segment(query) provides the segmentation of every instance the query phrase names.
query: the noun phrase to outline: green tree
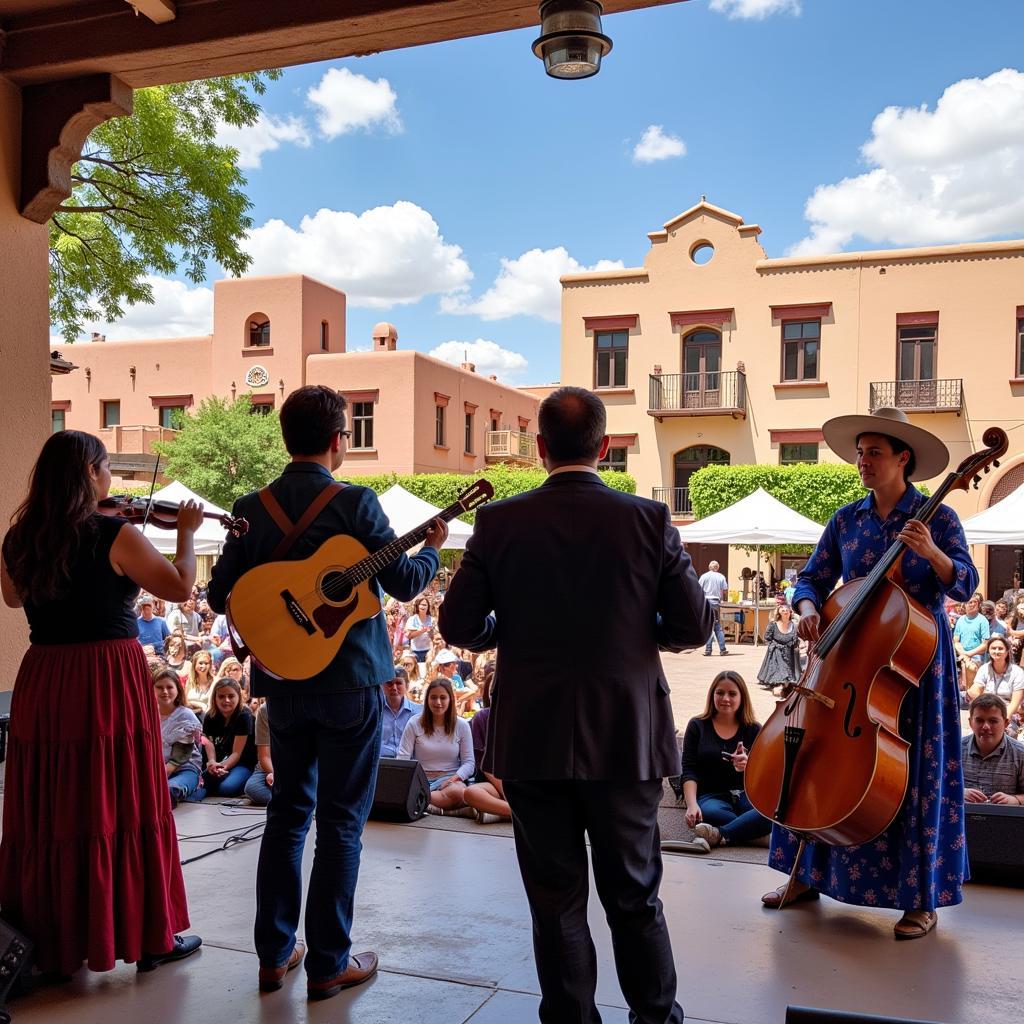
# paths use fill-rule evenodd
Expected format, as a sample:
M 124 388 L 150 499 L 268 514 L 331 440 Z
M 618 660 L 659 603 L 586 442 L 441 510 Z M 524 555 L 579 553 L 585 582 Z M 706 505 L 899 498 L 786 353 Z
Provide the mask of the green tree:
M 237 167 L 237 150 L 216 144 L 216 132 L 220 122 L 241 127 L 254 125 L 261 110 L 255 97 L 264 94 L 267 82 L 280 77 L 280 71 L 267 71 L 138 90 L 134 97 L 134 116 L 110 119 L 93 131 L 72 171 L 72 195 L 56 211 L 49 224 L 51 323 L 72 343 L 90 320 L 114 321 L 124 315 L 124 305 L 154 301 L 146 274 L 172 275 L 180 269 L 195 283 L 205 279 L 207 261 L 216 261 L 230 274 L 241 275 L 251 261 L 239 244 L 253 223 L 248 215 L 251 204 L 243 190 L 247 180 Z
M 167 458 L 165 473 L 184 484 L 205 499 L 229 510 L 239 496 L 262 487 L 280 473 L 288 458 L 281 436 L 278 414 L 273 410 L 265 415 L 253 414 L 250 394 L 245 394 L 233 402 L 216 396 L 204 400 L 195 413 L 186 414 L 175 438 L 155 445 L 160 454 Z

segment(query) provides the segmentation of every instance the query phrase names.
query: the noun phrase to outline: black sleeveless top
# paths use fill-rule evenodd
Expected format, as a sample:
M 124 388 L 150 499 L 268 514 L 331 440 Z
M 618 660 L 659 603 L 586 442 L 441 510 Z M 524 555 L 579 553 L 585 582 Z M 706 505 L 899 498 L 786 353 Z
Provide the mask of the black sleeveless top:
M 139 637 L 134 602 L 141 588 L 129 578 L 115 573 L 109 561 L 110 550 L 121 528 L 135 528 L 118 518 L 94 514 L 85 526 L 79 555 L 71 567 L 70 585 L 60 598 L 38 606 L 26 601 L 25 610 L 30 628 L 30 641 L 34 644 L 66 644 Z

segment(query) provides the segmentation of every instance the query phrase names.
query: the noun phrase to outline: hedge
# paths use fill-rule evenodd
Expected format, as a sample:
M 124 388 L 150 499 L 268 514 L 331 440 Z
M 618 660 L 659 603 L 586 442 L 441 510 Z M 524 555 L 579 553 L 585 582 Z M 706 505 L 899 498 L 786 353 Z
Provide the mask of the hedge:
M 531 490 L 541 485 L 548 475 L 543 468 L 528 468 L 497 464 L 479 473 L 470 474 L 441 473 L 402 475 L 393 473 L 362 476 L 352 476 L 341 473 L 338 478 L 370 488 L 379 495 L 397 483 L 409 492 L 439 508 L 443 508 L 454 502 L 460 493 L 476 480 L 482 477 L 488 480 L 494 488 L 494 501 Z M 636 492 L 636 482 L 630 474 L 614 471 L 600 471 L 600 477 L 609 487 L 630 494 Z M 459 518 L 468 523 L 474 523 L 476 511 L 463 514 Z

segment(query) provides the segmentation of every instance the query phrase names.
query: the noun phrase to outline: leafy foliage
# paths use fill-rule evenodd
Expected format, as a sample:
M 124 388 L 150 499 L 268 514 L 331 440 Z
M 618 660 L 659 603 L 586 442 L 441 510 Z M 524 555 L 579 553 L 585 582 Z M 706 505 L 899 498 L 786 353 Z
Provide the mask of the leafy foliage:
M 72 172 L 72 196 L 56 210 L 50 222 L 50 322 L 72 343 L 88 321 L 120 319 L 125 305 L 153 301 L 152 290 L 145 278 L 148 273 L 173 274 L 182 266 L 192 282 L 205 280 L 207 260 L 217 261 L 229 274 L 240 275 L 252 260 L 239 246 L 252 223 L 248 214 L 251 204 L 242 189 L 247 181 L 236 165 L 237 151 L 215 142 L 219 122 L 243 127 L 255 124 L 261 108 L 254 97 L 264 94 L 267 82 L 281 76 L 278 70 L 138 90 L 134 96 L 134 116 L 109 120 L 94 130 Z
M 347 475 L 343 469 L 336 475 L 353 483 L 369 487 L 379 495 L 397 483 L 409 492 L 441 509 L 452 503 L 465 488 L 482 476 L 491 483 L 495 491 L 494 500 L 510 497 L 533 489 L 543 483 L 547 475 L 546 470 L 498 464 L 487 468 L 482 474 L 419 474 L 413 475 L 385 474 L 357 477 Z M 615 471 L 601 471 L 600 476 L 608 486 L 625 493 L 635 493 L 636 486 L 634 478 L 628 474 Z M 463 522 L 474 523 L 475 510 L 459 517 Z
M 245 394 L 233 402 L 216 396 L 205 399 L 194 413 L 186 413 L 181 428 L 173 440 L 161 442 L 153 446 L 167 459 L 165 473 L 213 503 L 230 510 L 234 500 L 244 494 L 262 487 L 279 474 L 288 461 L 276 410 L 263 415 L 252 413 L 251 395 Z
M 708 466 L 694 473 L 689 479 L 689 494 L 694 514 L 700 519 L 727 508 L 760 487 L 783 503 L 818 523 L 824 524 L 836 510 L 846 504 L 863 498 L 866 493 L 855 466 L 844 463 L 824 463 L 820 464 Z M 789 553 L 809 553 L 811 549 L 808 545 L 773 545 L 773 549 Z

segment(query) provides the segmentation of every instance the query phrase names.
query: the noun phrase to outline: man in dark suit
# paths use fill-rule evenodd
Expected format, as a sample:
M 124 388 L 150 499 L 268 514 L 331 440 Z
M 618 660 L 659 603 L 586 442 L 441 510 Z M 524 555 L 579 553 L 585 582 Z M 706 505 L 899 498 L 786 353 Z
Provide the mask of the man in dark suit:
M 440 611 L 440 629 L 447 642 L 477 650 L 499 648 L 483 768 L 501 779 L 512 811 L 518 858 L 533 918 L 535 955 L 541 990 L 540 1020 L 552 1024 L 600 1022 L 595 1002 L 596 956 L 587 923 L 588 870 L 585 836 L 589 836 L 595 882 L 611 928 L 618 978 L 634 1019 L 645 1024 L 679 1024 L 684 1013 L 675 1000 L 676 973 L 658 891 L 662 872 L 657 815 L 664 777 L 680 773 L 673 715 L 658 647 L 676 651 L 704 643 L 714 620 L 664 504 L 613 491 L 595 473 L 607 449 L 604 405 L 586 389 L 565 387 L 547 397 L 540 408 L 538 448 L 550 475 L 541 488 L 479 509 L 472 537 Z
M 317 844 L 306 902 L 307 982 L 309 998 L 321 1000 L 368 979 L 378 968 L 376 953 L 351 954 L 350 934 L 363 828 L 373 800 L 381 741 L 382 683 L 394 676 L 391 647 L 383 613 L 354 625 L 331 664 L 320 674 L 302 681 L 280 680 L 253 666 L 252 694 L 266 697 L 275 780 L 258 864 L 255 942 L 260 964 L 259 981 L 261 991 L 279 990 L 287 972 L 301 964 L 306 949 L 296 937 L 302 895 L 301 866 L 304 844 L 314 809 L 317 815 Z M 269 487 L 282 518 L 277 522 L 257 491 L 236 500 L 232 514 L 250 521 L 248 534 L 229 538 L 213 570 L 208 592 L 210 608 L 223 613 L 229 592 L 246 570 L 270 561 L 290 522 L 298 523 L 326 488 L 336 484 L 332 474 L 343 462 L 345 447 L 345 398 L 328 387 L 307 385 L 292 393 L 281 407 L 281 429 L 291 462 Z M 396 539 L 373 490 L 346 484 L 335 493 L 296 540 L 283 557 L 294 560 L 309 557 L 328 538 L 342 533 L 356 538 L 371 553 Z M 422 592 L 438 570 L 438 550 L 448 534 L 446 524 L 436 520 L 421 551 L 411 559 L 404 555 L 378 573 L 371 586 L 379 597 L 382 585 L 394 596 L 407 601 Z

